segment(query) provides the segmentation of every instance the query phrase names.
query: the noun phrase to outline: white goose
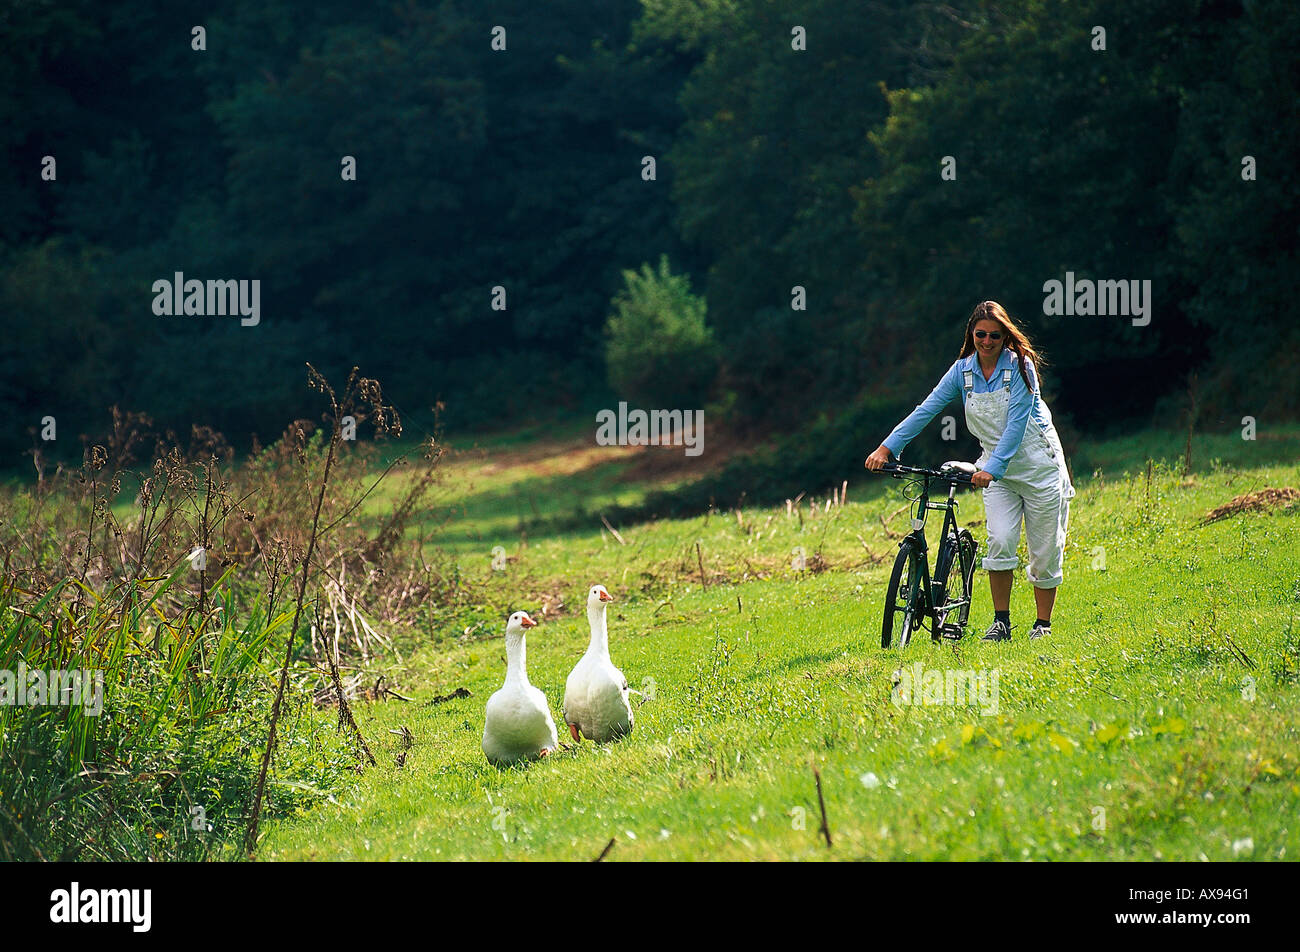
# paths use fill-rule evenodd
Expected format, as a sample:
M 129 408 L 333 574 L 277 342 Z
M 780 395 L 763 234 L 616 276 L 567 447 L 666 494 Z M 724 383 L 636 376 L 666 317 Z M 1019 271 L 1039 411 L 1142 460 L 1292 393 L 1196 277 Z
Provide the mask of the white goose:
M 591 632 L 591 640 L 587 651 L 568 676 L 564 701 L 564 718 L 575 741 L 581 741 L 579 734 L 600 744 L 621 737 L 631 732 L 633 724 L 633 713 L 628 699 L 629 691 L 628 683 L 622 672 L 610 662 L 605 605 L 613 600 L 603 585 L 594 585 L 589 592 L 587 611 Z
M 497 766 L 504 766 L 545 756 L 558 747 L 557 731 L 544 694 L 530 683 L 527 676 L 525 630 L 537 625 L 524 611 L 511 614 L 506 628 L 507 672 L 503 687 L 493 694 L 487 702 L 482 748 L 489 762 Z

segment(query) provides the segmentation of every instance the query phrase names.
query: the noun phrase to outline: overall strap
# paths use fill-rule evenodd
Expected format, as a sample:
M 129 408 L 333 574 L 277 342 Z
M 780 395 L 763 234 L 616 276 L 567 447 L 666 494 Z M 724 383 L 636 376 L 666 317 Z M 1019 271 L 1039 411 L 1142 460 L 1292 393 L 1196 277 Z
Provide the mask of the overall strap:
M 969 397 L 973 389 L 973 371 L 967 370 L 963 372 L 963 383 L 964 397 Z
M 1003 370 L 1003 388 L 1009 393 L 1011 388 L 1012 370 L 1008 368 Z

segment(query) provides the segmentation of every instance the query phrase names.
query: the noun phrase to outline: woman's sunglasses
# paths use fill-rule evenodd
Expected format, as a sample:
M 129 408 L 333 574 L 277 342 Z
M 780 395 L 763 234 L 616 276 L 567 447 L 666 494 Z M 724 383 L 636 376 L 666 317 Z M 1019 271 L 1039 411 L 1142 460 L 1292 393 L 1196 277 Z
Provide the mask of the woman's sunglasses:
M 1003 334 L 1000 332 L 988 332 L 981 330 L 976 330 L 974 333 L 974 337 L 979 340 L 983 340 L 987 337 L 994 341 L 1002 340 Z

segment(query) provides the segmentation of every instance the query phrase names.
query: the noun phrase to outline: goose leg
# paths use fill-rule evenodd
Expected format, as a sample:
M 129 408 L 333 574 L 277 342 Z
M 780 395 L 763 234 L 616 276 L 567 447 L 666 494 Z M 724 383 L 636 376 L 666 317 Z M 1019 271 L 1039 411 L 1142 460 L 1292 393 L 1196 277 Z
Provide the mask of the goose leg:
M 581 738 L 577 726 L 572 723 L 568 724 L 569 731 L 573 739 L 577 743 L 581 743 Z

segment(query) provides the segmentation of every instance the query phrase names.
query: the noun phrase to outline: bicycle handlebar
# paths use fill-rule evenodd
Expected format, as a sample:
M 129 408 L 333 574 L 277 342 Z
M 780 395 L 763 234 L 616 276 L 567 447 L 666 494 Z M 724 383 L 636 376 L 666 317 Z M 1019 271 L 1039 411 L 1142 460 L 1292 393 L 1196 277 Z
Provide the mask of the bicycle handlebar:
M 895 476 L 919 476 L 961 483 L 971 483 L 971 474 L 956 472 L 942 472 L 930 469 L 906 466 L 898 463 L 885 463 L 878 472 L 886 473 Z

